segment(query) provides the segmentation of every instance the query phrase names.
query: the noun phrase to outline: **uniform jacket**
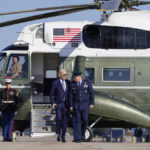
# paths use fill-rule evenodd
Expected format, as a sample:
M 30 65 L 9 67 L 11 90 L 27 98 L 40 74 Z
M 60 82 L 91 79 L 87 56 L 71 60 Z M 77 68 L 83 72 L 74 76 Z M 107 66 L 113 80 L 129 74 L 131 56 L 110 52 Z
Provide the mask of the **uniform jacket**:
M 14 75 L 16 73 L 21 73 L 22 71 L 22 65 L 18 63 L 16 64 L 12 64 L 12 65 L 9 71 L 11 75 Z
M 85 109 L 89 108 L 89 105 L 94 105 L 94 93 L 91 83 L 87 80 L 82 80 L 82 83 L 79 87 L 77 83 L 78 82 L 72 81 L 71 84 L 71 95 L 69 101 L 70 107 L 74 107 L 76 109 Z
M 66 82 L 66 91 L 64 91 L 62 85 L 60 81 L 60 79 L 58 79 L 54 81 L 52 86 L 50 90 L 50 100 L 51 104 L 57 104 L 57 106 L 60 104 L 65 102 L 66 106 L 69 107 L 69 97 L 70 93 L 69 95 L 70 91 L 70 82 L 69 80 L 65 80 Z
M 1 91 L 0 94 L 0 110 L 3 112 L 15 112 L 17 110 L 18 102 L 18 95 L 16 90 L 12 89 L 9 90 L 5 89 Z

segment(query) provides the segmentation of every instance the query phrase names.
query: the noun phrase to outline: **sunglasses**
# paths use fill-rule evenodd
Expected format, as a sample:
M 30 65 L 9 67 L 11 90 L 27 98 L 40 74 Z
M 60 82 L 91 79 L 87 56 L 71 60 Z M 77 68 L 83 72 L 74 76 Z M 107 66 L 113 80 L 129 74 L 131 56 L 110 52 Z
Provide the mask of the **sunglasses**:
M 67 74 L 63 74 L 62 76 L 67 76 Z

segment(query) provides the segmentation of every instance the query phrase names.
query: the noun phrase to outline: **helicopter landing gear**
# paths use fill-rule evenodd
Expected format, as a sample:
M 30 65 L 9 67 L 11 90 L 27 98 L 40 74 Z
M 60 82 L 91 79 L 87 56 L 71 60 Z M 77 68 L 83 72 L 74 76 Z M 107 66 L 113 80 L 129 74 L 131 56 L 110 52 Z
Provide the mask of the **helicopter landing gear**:
M 102 117 L 101 116 L 99 117 L 94 121 L 96 122 L 94 122 L 89 126 L 87 128 L 85 133 L 85 137 L 84 142 L 90 142 L 93 138 L 94 134 L 93 133 L 92 128 Z

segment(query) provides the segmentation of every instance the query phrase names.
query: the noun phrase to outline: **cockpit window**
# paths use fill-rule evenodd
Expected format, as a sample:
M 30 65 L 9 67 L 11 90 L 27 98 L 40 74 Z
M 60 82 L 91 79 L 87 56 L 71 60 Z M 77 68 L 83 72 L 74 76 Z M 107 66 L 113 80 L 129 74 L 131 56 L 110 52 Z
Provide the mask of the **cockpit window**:
M 8 64 L 6 69 L 5 78 L 19 79 L 20 78 L 28 78 L 28 55 L 26 54 L 12 54 L 9 59 Z
M 1 54 L 0 57 L 0 76 L 1 76 L 3 69 L 6 57 L 6 54 Z
M 41 28 L 39 28 L 36 33 L 35 37 L 38 39 L 42 39 L 43 35 L 43 29 Z

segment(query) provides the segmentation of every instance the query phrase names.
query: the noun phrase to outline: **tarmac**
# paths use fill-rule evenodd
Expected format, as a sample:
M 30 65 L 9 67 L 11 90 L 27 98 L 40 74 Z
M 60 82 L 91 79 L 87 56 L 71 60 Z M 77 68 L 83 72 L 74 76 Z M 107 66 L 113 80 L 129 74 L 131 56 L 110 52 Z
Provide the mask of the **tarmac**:
M 30 138 L 32 137 L 27 136 L 17 137 L 15 142 L 0 142 L 0 149 L 3 150 L 31 150 L 29 149 L 36 150 L 60 150 L 58 149 L 65 150 L 150 150 L 150 143 L 132 143 L 132 141 L 131 137 L 126 138 L 125 142 L 103 142 L 101 138 L 95 138 L 91 141 L 93 142 L 88 142 L 76 143 L 72 142 L 72 137 L 70 136 L 69 135 L 66 139 L 66 143 L 58 142 L 56 140 L 56 135 L 48 137 L 46 137 Z

